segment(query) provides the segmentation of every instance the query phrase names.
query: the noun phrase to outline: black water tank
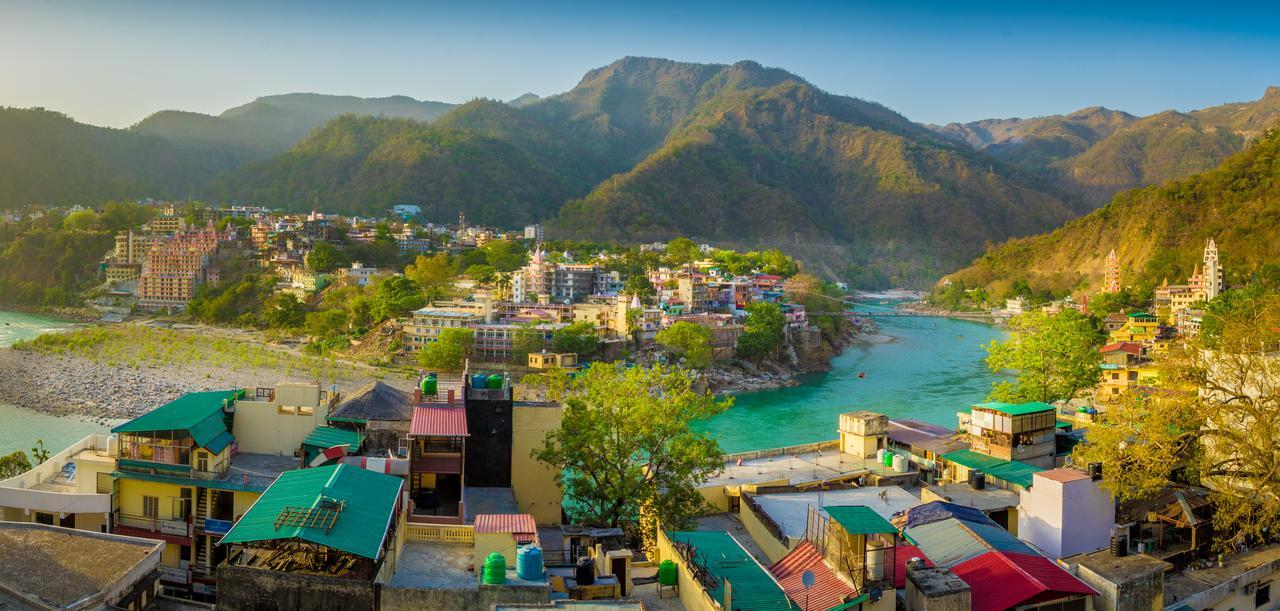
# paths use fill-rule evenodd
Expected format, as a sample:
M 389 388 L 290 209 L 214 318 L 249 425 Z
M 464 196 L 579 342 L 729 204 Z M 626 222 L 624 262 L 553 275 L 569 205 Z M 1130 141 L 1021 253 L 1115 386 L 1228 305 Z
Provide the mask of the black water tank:
M 594 563 L 589 557 L 583 557 L 578 560 L 575 570 L 575 580 L 579 586 L 594 584 L 595 578 Z
M 971 487 L 976 490 L 983 490 L 985 487 L 985 474 L 979 470 L 970 470 L 968 481 Z
M 1111 540 L 1111 555 L 1118 557 L 1122 557 L 1127 556 L 1128 552 L 1127 538 L 1123 536 L 1114 536 Z
M 1088 475 L 1095 481 L 1102 479 L 1102 463 L 1098 462 L 1093 462 L 1088 464 Z

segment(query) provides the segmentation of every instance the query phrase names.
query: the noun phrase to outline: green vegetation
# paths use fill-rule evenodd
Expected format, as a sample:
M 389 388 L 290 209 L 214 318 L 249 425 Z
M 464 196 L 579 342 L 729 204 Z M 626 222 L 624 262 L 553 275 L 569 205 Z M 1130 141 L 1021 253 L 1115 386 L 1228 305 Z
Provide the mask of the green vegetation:
M 342 252 L 333 245 L 327 242 L 319 242 L 314 244 L 311 251 L 307 253 L 305 263 L 310 270 L 320 273 L 327 273 L 350 264 Z
M 1016 403 L 1035 401 L 1047 403 L 1072 400 L 1081 391 L 1095 386 L 1098 382 L 1101 356 L 1097 349 L 1100 336 L 1089 319 L 1072 309 L 1064 309 L 1054 315 L 1035 310 L 1013 318 L 1009 324 L 1010 335 L 1006 340 L 990 342 L 986 363 L 993 372 L 1016 374 L 1016 380 L 996 382 L 989 396 L 989 400 Z
M 1004 295 L 1019 281 L 1035 291 L 1060 294 L 1072 290 L 1098 291 L 1108 252 L 1114 247 L 1121 265 L 1122 281 L 1140 301 L 1165 279 L 1174 284 L 1182 284 L 1202 258 L 1203 249 L 1209 237 L 1216 240 L 1229 286 L 1274 275 L 1274 262 L 1280 258 L 1280 149 L 1280 132 L 1272 131 L 1215 169 L 1185 180 L 1122 193 L 1109 204 L 1050 233 L 1010 241 L 991 249 L 966 268 L 947 277 L 970 287 L 986 287 L 991 294 Z
M 548 434 L 543 446 L 531 455 L 556 469 L 567 499 L 566 505 L 575 524 L 626 528 L 651 544 L 656 523 L 641 527 L 642 515 L 661 516 L 663 528 L 685 529 L 707 504 L 696 488 L 724 467 L 719 445 L 705 434 L 692 431 L 690 424 L 722 412 L 730 406 L 732 400 L 716 400 L 711 394 L 694 391 L 692 375 L 675 368 L 624 368 L 611 364 L 595 363 L 572 378 L 547 384 L 554 390 L 550 399 L 563 401 L 566 409 L 559 429 Z
M 436 341 L 425 346 L 418 354 L 418 362 L 421 366 L 431 370 L 458 371 L 463 369 L 474 342 L 474 330 L 461 328 L 448 328 L 442 329 Z
M 1214 301 L 1204 323 L 1211 330 L 1183 347 L 1175 345 L 1161 363 L 1157 392 L 1132 395 L 1107 411 L 1107 420 L 1089 429 L 1085 442 L 1075 448 L 1075 464 L 1103 463 L 1104 484 L 1121 500 L 1147 498 L 1167 488 L 1169 481 L 1207 486 L 1214 507 L 1213 524 L 1217 547 L 1224 552 L 1270 538 L 1280 524 L 1280 508 L 1274 500 L 1280 493 L 1280 473 L 1274 468 L 1276 447 L 1280 446 L 1280 389 L 1272 380 L 1276 347 L 1280 345 L 1280 295 L 1255 290 Z
M 783 340 L 786 322 L 781 310 L 777 304 L 765 302 L 755 302 L 746 306 L 747 316 L 744 322 L 744 329 L 737 342 L 736 352 L 738 356 L 754 360 L 759 360 L 773 356 Z
M 31 469 L 32 465 L 25 452 L 21 450 L 17 450 L 7 455 L 0 456 L 0 480 L 15 477 Z
M 692 322 L 679 321 L 666 328 L 659 331 L 655 337 L 655 341 L 672 353 L 675 358 L 683 361 L 683 365 L 692 369 L 700 369 L 708 366 L 712 363 L 713 353 L 711 344 L 712 336 L 710 329 Z
M 581 357 L 590 357 L 596 354 L 599 347 L 599 339 L 594 325 L 586 321 L 579 321 L 553 331 L 552 336 L 552 346 L 554 351 L 564 353 L 575 353 Z

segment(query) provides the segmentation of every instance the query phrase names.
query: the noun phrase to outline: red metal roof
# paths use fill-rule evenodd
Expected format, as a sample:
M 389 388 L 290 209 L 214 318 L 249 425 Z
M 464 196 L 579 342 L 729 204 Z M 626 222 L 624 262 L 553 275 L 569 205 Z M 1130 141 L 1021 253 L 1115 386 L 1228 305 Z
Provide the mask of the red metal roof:
M 537 530 L 536 523 L 532 515 L 528 514 L 481 514 L 476 516 L 474 526 L 474 533 L 500 533 L 523 534 L 534 534 Z
M 972 591 L 972 609 L 1000 610 L 1030 603 L 1046 601 L 1073 595 L 1094 595 L 1098 593 L 1061 567 L 1044 557 L 1034 554 L 991 551 L 954 565 L 950 570 L 968 584 Z
M 895 552 L 895 563 L 894 584 L 895 588 L 904 588 L 906 580 L 906 563 L 912 558 L 921 558 L 927 567 L 933 567 L 933 563 L 926 558 L 924 554 L 918 547 L 909 545 L 897 545 Z
M 855 594 L 855 590 L 848 584 L 840 579 L 823 560 L 817 549 L 810 541 L 804 540 L 769 569 L 784 591 L 803 611 L 821 611 L 838 606 L 849 597 Z M 806 591 L 802 582 L 802 576 L 807 569 L 815 575 L 815 585 Z
M 415 407 L 411 423 L 410 436 L 468 436 L 467 422 L 465 408 L 457 406 L 430 406 L 426 407 Z
M 1117 342 L 1100 347 L 1099 352 L 1104 353 L 1116 351 L 1122 351 L 1130 354 L 1141 355 L 1142 347 L 1140 344 L 1132 342 Z

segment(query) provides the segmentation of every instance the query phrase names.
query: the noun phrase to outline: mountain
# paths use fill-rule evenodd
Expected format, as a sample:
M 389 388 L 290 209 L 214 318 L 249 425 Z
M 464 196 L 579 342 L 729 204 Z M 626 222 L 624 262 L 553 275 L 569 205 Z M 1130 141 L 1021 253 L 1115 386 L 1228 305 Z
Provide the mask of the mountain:
M 1219 167 L 1183 180 L 1121 193 L 1111 203 L 1050 233 L 1009 241 L 988 251 L 968 267 L 945 277 L 969 286 L 987 286 L 998 294 L 1022 279 L 1034 289 L 1069 290 L 1080 288 L 1096 290 L 1100 285 L 1107 255 L 1112 248 L 1117 252 L 1125 285 L 1152 287 L 1167 278 L 1172 283 L 1181 283 L 1193 270 L 1209 237 L 1216 240 L 1229 279 L 1238 279 L 1280 260 L 1280 129 L 1258 137 L 1242 151 L 1227 158 Z
M 1258 101 L 1227 104 L 1185 113 L 1168 111 L 1142 118 L 1096 106 L 1068 114 L 1026 119 L 995 119 L 930 127 L 938 133 L 1041 176 L 1099 206 L 1120 191 L 1176 179 L 1215 167 L 1226 157 L 1242 149 L 1246 143 L 1280 120 L 1280 87 L 1270 87 Z
M 216 176 L 225 173 L 237 164 L 235 156 L 216 151 L 184 146 L 159 137 L 123 130 L 104 128 L 81 124 L 62 114 L 41 109 L 0 108 L 0 210 L 34 203 L 57 205 L 79 204 L 96 205 L 111 199 L 129 199 L 159 194 L 179 196 L 196 193 Z
M 836 277 L 849 275 L 844 266 L 851 261 L 870 271 L 861 284 L 920 284 L 980 251 L 985 242 L 1042 230 L 1074 217 L 1081 208 L 1037 179 L 973 151 L 951 143 L 879 104 L 823 92 L 796 76 L 747 61 L 725 66 L 630 58 L 588 74 L 578 87 L 551 102 L 573 106 L 575 125 L 588 138 L 603 139 L 614 154 L 636 158 L 635 166 L 609 178 L 582 198 L 567 203 L 548 230 L 554 235 L 640 241 L 664 240 L 680 235 L 744 247 L 781 246 L 799 255 L 819 271 Z
M 435 101 L 420 101 L 404 96 L 365 98 L 307 93 L 292 93 L 261 97 L 243 105 L 229 109 L 216 116 L 172 110 L 155 113 L 132 127 L 132 131 L 213 150 L 228 149 L 243 160 L 256 159 L 284 152 L 313 130 L 343 114 L 415 119 L 421 121 L 430 121 L 447 112 L 454 105 Z

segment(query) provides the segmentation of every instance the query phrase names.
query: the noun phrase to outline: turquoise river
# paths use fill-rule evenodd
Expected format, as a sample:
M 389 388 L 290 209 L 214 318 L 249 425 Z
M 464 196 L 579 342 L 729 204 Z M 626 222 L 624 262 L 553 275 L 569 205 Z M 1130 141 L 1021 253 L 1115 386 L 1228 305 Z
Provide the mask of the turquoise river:
M 834 360 L 830 372 L 800 376 L 800 386 L 736 394 L 734 408 L 697 426 L 715 435 L 727 453 L 797 444 L 835 438 L 838 413 L 860 409 L 879 411 L 894 417 L 919 419 L 947 426 L 955 425 L 955 412 L 983 398 L 997 377 L 984 368 L 984 344 L 1003 336 L 1001 329 L 988 325 L 944 318 L 885 317 L 877 319 L 879 333 L 895 339 L 883 344 L 855 344 Z M 47 447 L 56 451 L 92 432 L 104 432 L 106 427 L 74 417 L 54 417 L 7 405 L 0 396 L 0 453 L 29 448 L 35 439 L 42 438 Z M 71 325 L 43 317 L 0 311 L 0 346 L 9 346 L 13 341 L 66 328 Z

